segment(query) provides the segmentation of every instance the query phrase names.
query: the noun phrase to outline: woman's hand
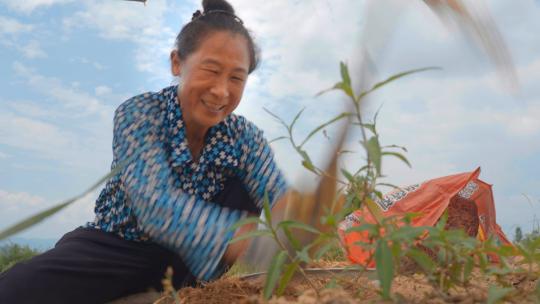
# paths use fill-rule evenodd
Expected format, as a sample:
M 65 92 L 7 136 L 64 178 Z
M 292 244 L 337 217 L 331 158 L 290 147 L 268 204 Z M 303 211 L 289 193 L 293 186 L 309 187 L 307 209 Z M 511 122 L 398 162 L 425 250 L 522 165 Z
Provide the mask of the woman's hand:
M 241 255 L 248 248 L 252 238 L 248 238 L 234 243 L 229 245 L 226 250 L 223 257 L 223 261 L 227 263 L 228 265 L 232 265 Z M 247 233 L 256 229 L 258 225 L 255 223 L 249 223 L 251 224 L 246 224 L 237 229 L 235 233 L 233 238 L 236 238 Z M 250 214 L 250 216 L 257 216 L 254 214 Z

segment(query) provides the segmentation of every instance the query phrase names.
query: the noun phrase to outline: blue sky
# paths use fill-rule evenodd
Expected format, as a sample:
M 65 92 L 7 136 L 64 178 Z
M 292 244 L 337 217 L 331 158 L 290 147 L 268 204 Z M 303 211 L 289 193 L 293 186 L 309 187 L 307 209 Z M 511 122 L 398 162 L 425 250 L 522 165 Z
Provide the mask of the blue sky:
M 238 112 L 256 123 L 273 139 L 285 132 L 262 108 L 267 108 L 289 121 L 304 105 L 306 110 L 297 130 L 299 136 L 342 110 L 342 97 L 335 92 L 315 99 L 315 93 L 338 81 L 338 64 L 342 59 L 353 65 L 359 61 L 360 45 L 377 51 L 372 54 L 376 72 L 372 79 L 381 79 L 399 71 L 426 66 L 440 66 L 444 70 L 420 74 L 395 83 L 373 95 L 365 108 L 368 118 L 382 103 L 379 125 L 383 143 L 405 145 L 413 169 L 391 160 L 384 164 L 387 181 L 402 185 L 482 167 L 482 178 L 493 185 L 499 223 L 510 236 L 517 224 L 530 231 L 535 214 L 540 214 L 540 96 L 540 39 L 534 29 L 540 28 L 540 6 L 537 1 L 479 1 L 490 11 L 509 47 L 520 83 L 519 90 L 513 93 L 505 89 L 503 80 L 482 52 L 440 20 L 420 1 L 392 1 L 370 19 L 365 16 L 366 7 L 377 1 L 332 0 L 292 1 L 237 0 L 231 1 L 263 49 L 263 65 L 251 77 Z M 175 82 L 169 72 L 168 59 L 177 31 L 199 5 L 199 1 L 149 0 L 146 6 L 135 2 L 113 1 L 30 0 L 26 1 L 0 0 L 0 230 L 26 216 L 79 193 L 107 172 L 111 161 L 112 119 L 114 109 L 127 98 L 145 91 L 154 91 Z M 35 238 L 55 238 L 93 218 L 94 192 L 44 223 L 20 235 Z M 273 144 L 279 164 L 293 184 L 314 180 L 300 165 L 300 160 L 284 141 Z M 327 142 L 322 136 L 308 145 L 316 162 L 322 163 Z M 353 155 L 343 160 L 342 167 L 355 167 L 362 155 Z

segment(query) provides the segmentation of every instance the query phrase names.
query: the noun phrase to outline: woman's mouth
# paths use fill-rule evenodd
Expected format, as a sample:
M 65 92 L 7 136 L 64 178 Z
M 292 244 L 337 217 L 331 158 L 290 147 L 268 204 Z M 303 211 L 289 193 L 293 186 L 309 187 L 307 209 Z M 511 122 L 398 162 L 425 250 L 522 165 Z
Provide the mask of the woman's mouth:
M 206 100 L 201 100 L 202 102 L 206 107 L 206 108 L 212 112 L 217 113 L 221 111 L 225 108 L 226 105 L 224 104 L 218 104 L 210 102 L 204 101 Z

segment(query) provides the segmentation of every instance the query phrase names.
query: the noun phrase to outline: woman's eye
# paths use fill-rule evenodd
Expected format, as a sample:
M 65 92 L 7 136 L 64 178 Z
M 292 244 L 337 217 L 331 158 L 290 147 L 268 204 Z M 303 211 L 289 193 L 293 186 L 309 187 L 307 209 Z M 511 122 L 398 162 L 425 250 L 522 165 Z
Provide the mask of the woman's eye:
M 235 81 L 242 82 L 245 80 L 243 78 L 239 77 L 233 77 L 231 78 Z
M 218 74 L 218 71 L 217 70 L 209 69 L 202 69 L 205 71 L 209 73 L 216 74 Z

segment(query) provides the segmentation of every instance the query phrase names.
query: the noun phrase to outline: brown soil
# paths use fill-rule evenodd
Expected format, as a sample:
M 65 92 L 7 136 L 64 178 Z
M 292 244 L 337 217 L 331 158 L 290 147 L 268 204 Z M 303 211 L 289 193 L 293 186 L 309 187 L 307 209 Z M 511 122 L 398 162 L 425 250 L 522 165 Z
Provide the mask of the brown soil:
M 466 234 L 472 237 L 476 237 L 478 232 L 479 222 L 478 212 L 477 207 L 474 201 L 463 198 L 459 195 L 455 195 L 450 201 L 448 208 L 448 218 L 444 229 L 464 229 Z
M 252 304 L 317 304 L 384 303 L 381 297 L 375 273 L 332 273 L 328 271 L 320 270 L 308 273 L 308 276 L 317 289 L 315 290 L 300 276 L 295 277 L 288 286 L 283 296 L 278 298 L 274 296 L 270 301 L 264 301 L 262 297 L 264 282 L 264 276 L 246 279 L 231 276 L 194 288 L 183 288 L 177 292 L 180 303 L 201 304 L 235 303 Z M 493 277 L 482 275 L 477 271 L 473 272 L 471 282 L 465 286 L 453 288 L 447 293 L 436 290 L 422 274 L 414 273 L 415 266 L 401 275 L 397 276 L 394 280 L 392 287 L 392 294 L 396 303 L 486 303 L 488 296 L 488 288 L 497 282 Z M 445 228 L 450 229 L 462 228 L 471 238 L 478 234 L 478 212 L 475 204 L 469 200 L 457 196 L 451 199 L 448 209 L 448 219 Z M 528 278 L 524 275 L 507 275 L 504 280 L 515 288 L 508 303 L 537 303 L 534 294 L 537 282 Z M 348 261 L 333 261 L 321 260 L 310 264 L 309 268 L 319 268 L 328 269 L 351 266 Z M 153 304 L 169 304 L 175 301 L 169 296 L 164 296 Z M 431 250 L 425 248 L 429 255 Z
M 373 273 L 366 276 L 366 273 L 353 275 L 333 274 L 321 272 L 307 275 L 316 287 L 317 293 L 301 277 L 297 277 L 290 283 L 282 297 L 274 297 L 266 303 L 262 297 L 264 278 L 260 277 L 248 280 L 237 277 L 229 277 L 195 288 L 184 288 L 177 292 L 180 303 L 201 304 L 233 303 L 250 304 L 316 304 L 383 303 L 379 293 L 378 282 L 367 277 L 374 277 Z M 485 303 L 487 299 L 487 291 L 489 286 L 495 283 L 495 278 L 482 276 L 478 272 L 474 272 L 471 282 L 466 286 L 451 289 L 448 294 L 435 290 L 422 274 L 401 275 L 395 278 L 392 288 L 392 292 L 397 303 L 426 303 L 430 304 L 443 303 Z M 528 279 L 525 275 L 511 275 L 505 279 L 517 289 L 507 303 L 536 303 L 534 296 L 536 281 Z M 154 304 L 170 304 L 175 303 L 171 297 L 163 297 Z

